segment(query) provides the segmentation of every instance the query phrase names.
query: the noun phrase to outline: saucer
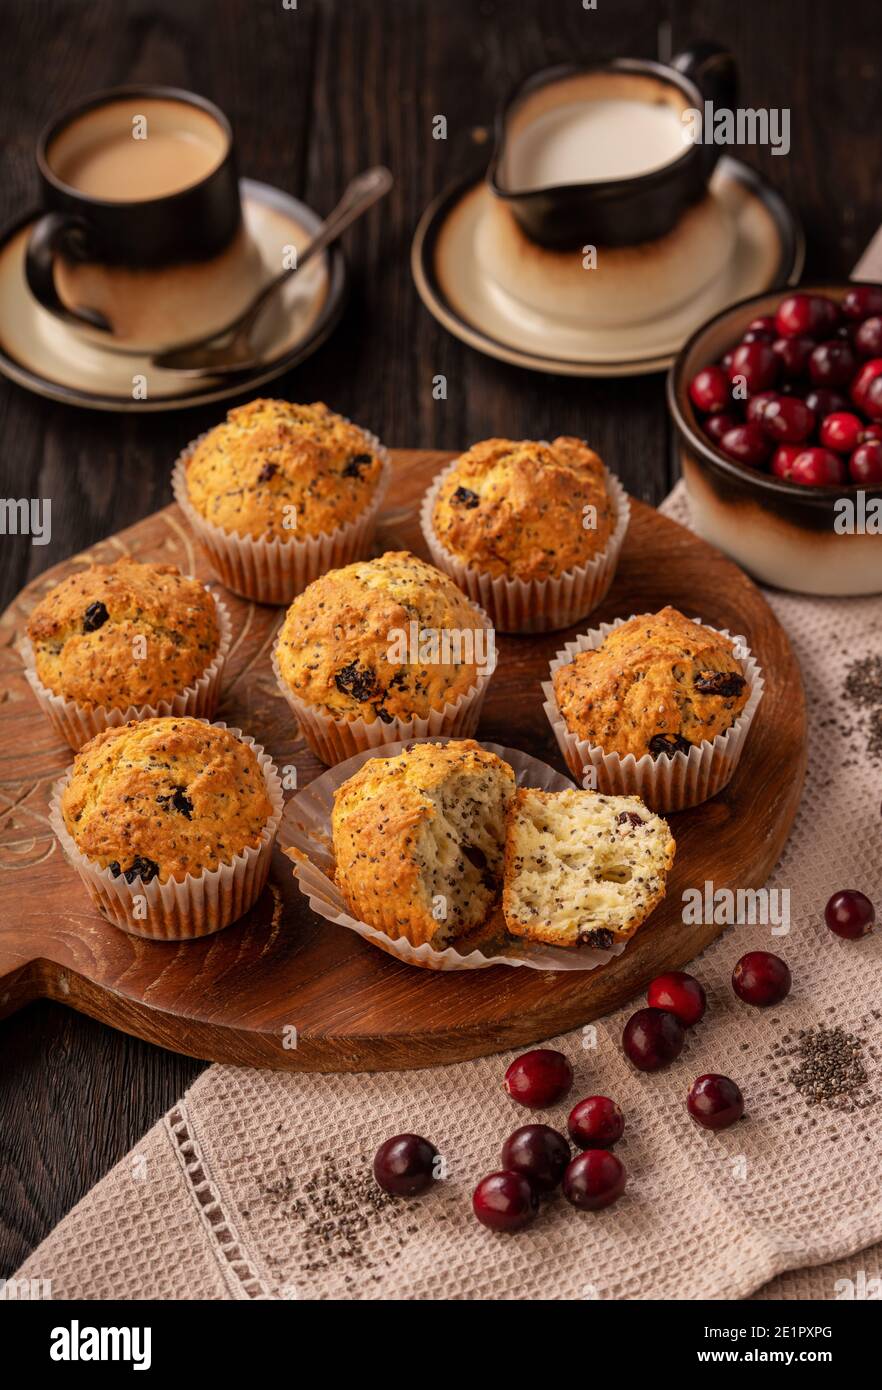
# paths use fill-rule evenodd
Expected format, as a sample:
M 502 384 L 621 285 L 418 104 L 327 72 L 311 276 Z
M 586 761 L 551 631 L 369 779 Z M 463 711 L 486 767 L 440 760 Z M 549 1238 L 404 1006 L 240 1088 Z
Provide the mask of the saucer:
M 0 373 L 39 395 L 86 408 L 131 412 L 167 411 L 225 399 L 274 379 L 310 355 L 328 337 L 342 313 L 347 279 L 343 253 L 336 247 L 313 260 L 283 286 L 258 322 L 256 344 L 261 356 L 260 366 L 235 378 L 195 379 L 152 367 L 149 355 L 117 350 L 69 326 L 35 303 L 24 278 L 24 250 L 36 213 L 32 213 L 0 233 Z M 240 184 L 245 228 L 265 268 L 254 288 L 280 271 L 284 247 L 304 247 L 321 224 L 320 216 L 292 196 L 265 184 L 245 179 Z M 146 382 L 146 398 L 133 397 L 139 390 L 139 378 Z
M 798 281 L 804 261 L 804 240 L 799 224 L 780 196 L 749 167 L 727 156 L 717 166 L 706 198 L 660 243 L 597 252 L 598 270 L 582 269 L 579 253 L 548 252 L 529 241 L 494 198 L 484 180 L 473 175 L 447 190 L 426 209 L 414 236 L 410 265 L 417 289 L 428 310 L 453 335 L 487 355 L 534 370 L 571 376 L 615 377 L 667 370 L 683 343 L 704 321 L 738 299 Z M 607 272 L 600 310 L 587 322 L 594 285 L 585 279 L 605 267 Z M 618 273 L 626 308 L 620 323 L 611 322 L 614 298 L 609 285 Z M 536 300 L 542 285 L 555 309 L 542 313 Z M 640 286 L 653 312 L 635 311 Z M 585 291 L 585 313 L 574 312 L 574 296 Z

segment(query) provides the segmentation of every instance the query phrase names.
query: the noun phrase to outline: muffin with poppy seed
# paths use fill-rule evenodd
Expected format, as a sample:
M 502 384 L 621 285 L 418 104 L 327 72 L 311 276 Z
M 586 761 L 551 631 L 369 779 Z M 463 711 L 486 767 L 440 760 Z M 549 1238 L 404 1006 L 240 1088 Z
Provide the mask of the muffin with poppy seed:
M 501 631 L 541 631 L 569 625 L 583 617 L 603 599 L 611 583 L 629 517 L 627 495 L 596 453 L 581 439 L 561 436 L 550 443 L 530 440 L 489 439 L 474 445 L 445 470 L 425 495 L 421 515 L 422 528 L 434 559 L 476 601 L 481 603 Z
M 70 575 L 52 588 L 34 609 L 27 625 L 26 674 L 40 705 L 63 738 L 76 749 L 103 729 L 136 718 L 174 714 L 211 715 L 216 707 L 223 665 L 230 643 L 230 621 L 226 610 L 200 582 L 182 575 L 175 566 L 144 563 L 125 556 L 111 564 L 96 564 Z
M 105 730 L 82 749 L 52 799 L 52 823 L 66 852 L 100 909 L 126 929 L 140 935 L 176 939 L 207 934 L 229 924 L 249 908 L 263 887 L 282 806 L 280 781 L 270 760 L 254 742 L 225 727 L 190 718 L 155 718 Z
M 675 810 L 703 801 L 721 789 L 733 774 L 763 689 L 762 673 L 741 639 L 736 643 L 725 633 L 689 619 L 670 606 L 655 614 L 644 614 L 601 627 L 569 644 L 552 662 L 545 708 L 565 757 L 575 775 L 606 794 L 637 794 L 655 810 Z
M 468 600 L 447 576 L 409 552 L 402 550 L 333 570 L 314 582 L 290 604 L 272 660 L 280 688 L 294 711 L 307 742 L 322 760 L 331 765 L 362 750 L 397 740 L 432 735 L 469 735 L 475 731 L 488 680 L 495 665 L 494 633 L 484 612 Z
M 231 590 L 259 602 L 286 604 L 313 579 L 331 567 L 346 563 L 369 551 L 378 512 L 389 479 L 388 453 L 375 437 L 322 404 L 300 405 L 282 400 L 259 399 L 229 411 L 226 420 L 189 445 L 177 461 L 172 479 L 175 495 L 220 578 Z

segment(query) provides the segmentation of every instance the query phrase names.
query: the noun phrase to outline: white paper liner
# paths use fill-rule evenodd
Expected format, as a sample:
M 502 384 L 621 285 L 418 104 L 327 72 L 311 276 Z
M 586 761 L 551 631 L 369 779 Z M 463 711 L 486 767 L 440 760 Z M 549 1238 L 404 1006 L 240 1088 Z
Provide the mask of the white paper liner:
M 371 757 L 392 757 L 417 740 L 403 740 L 364 751 L 324 773 L 287 802 L 281 834 L 283 849 L 292 856 L 294 874 L 313 911 L 327 920 L 346 927 L 407 964 L 438 971 L 480 970 L 499 965 L 549 971 L 590 971 L 622 953 L 627 943 L 623 941 L 604 951 L 583 946 L 565 949 L 509 936 L 500 952 L 488 956 L 479 948 L 462 955 L 455 943 L 440 952 L 426 942 L 416 948 L 405 938 L 394 939 L 350 915 L 333 877 L 334 864 L 332 848 L 331 816 L 335 790 Z M 572 782 L 549 766 L 523 752 L 484 741 L 479 745 L 512 765 L 518 785 L 553 791 L 572 789 Z M 451 740 L 440 738 L 431 741 L 445 743 Z
M 428 716 L 404 720 L 397 718 L 388 723 L 378 718 L 374 721 L 335 719 L 299 698 L 282 676 L 277 659 L 278 641 L 272 650 L 271 663 L 279 689 L 295 716 L 304 739 L 319 759 L 330 767 L 360 752 L 380 748 L 394 741 L 408 742 L 416 739 L 449 736 L 463 738 L 473 737 L 477 728 L 488 685 L 499 658 L 494 645 L 492 670 L 478 674 L 476 684 L 453 702 L 447 702 L 440 710 L 432 710 Z M 476 613 L 489 631 L 492 627 L 489 617 L 479 605 L 475 604 Z
M 738 658 L 751 691 L 747 704 L 733 725 L 723 733 L 692 747 L 687 755 L 679 750 L 673 757 L 645 754 L 637 760 L 632 753 L 622 757 L 576 737 L 568 728 L 557 702 L 552 681 L 543 682 L 544 709 L 568 767 L 581 786 L 589 768 L 594 769 L 597 790 L 609 795 L 638 795 L 654 812 L 673 812 L 697 805 L 718 793 L 730 781 L 740 758 L 752 721 L 763 695 L 764 682 L 761 669 L 743 639 L 734 637 L 726 630 L 703 626 L 737 643 L 742 653 Z M 609 633 L 630 619 L 621 619 L 603 624 L 568 643 L 550 663 L 550 676 L 581 652 L 598 648 Z
M 228 732 L 252 747 L 264 777 L 267 792 L 273 808 L 257 847 L 248 847 L 228 862 L 198 875 L 188 874 L 182 882 L 172 879 L 161 885 L 156 878 L 145 885 L 139 877 L 132 884 L 93 863 L 80 851 L 67 830 L 61 810 L 61 799 L 71 774 L 72 768 L 54 785 L 51 798 L 49 821 L 69 863 L 77 871 L 97 909 L 111 922 L 130 934 L 153 940 L 176 941 L 195 939 L 220 931 L 242 917 L 255 904 L 267 881 L 273 848 L 284 805 L 282 782 L 271 758 L 253 738 L 232 727 Z M 146 899 L 147 915 L 142 919 L 134 916 L 136 895 Z M 212 727 L 229 728 L 223 722 L 217 721 Z
M 25 636 L 19 651 L 25 664 L 25 675 L 41 708 L 59 735 L 76 751 L 105 729 L 136 720 L 158 717 L 193 717 L 210 719 L 218 704 L 224 664 L 232 642 L 232 624 L 228 608 L 215 594 L 210 593 L 215 602 L 219 634 L 219 644 L 214 658 L 194 683 L 168 700 L 120 709 L 99 706 L 89 709 L 50 691 L 40 680 L 37 674 L 32 643 Z
M 205 432 L 189 443 L 180 453 L 173 468 L 172 487 L 175 498 L 196 536 L 217 576 L 226 587 L 246 599 L 270 605 L 286 605 L 311 582 L 330 569 L 339 568 L 368 555 L 373 540 L 379 512 L 391 479 L 391 463 L 388 451 L 372 433 L 359 427 L 367 444 L 382 461 L 382 471 L 372 498 L 361 515 L 330 532 L 311 537 L 266 540 L 235 534 L 207 521 L 189 501 L 186 484 L 186 464 L 194 449 L 209 432 Z
M 432 520 L 436 498 L 444 480 L 460 461 L 456 458 L 436 476 L 423 498 L 420 509 L 420 525 L 434 564 L 450 576 L 469 597 L 484 608 L 499 631 L 513 633 L 538 633 L 565 628 L 584 618 L 602 602 L 611 586 L 630 519 L 630 506 L 628 496 L 618 478 L 604 467 L 607 488 L 613 501 L 616 523 L 605 550 L 585 564 L 566 571 L 559 577 L 528 581 L 492 576 L 462 562 L 443 546 L 435 532 Z

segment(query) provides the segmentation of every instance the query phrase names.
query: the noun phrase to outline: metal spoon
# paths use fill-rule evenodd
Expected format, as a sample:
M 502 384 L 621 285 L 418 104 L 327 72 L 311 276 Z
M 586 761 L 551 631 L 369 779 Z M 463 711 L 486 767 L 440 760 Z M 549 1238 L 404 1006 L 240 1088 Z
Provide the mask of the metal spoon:
M 208 335 L 159 353 L 152 357 L 153 366 L 187 375 L 221 376 L 243 372 L 261 364 L 254 356 L 251 341 L 252 330 L 266 303 L 289 278 L 303 268 L 305 264 L 335 240 L 357 218 L 389 191 L 393 183 L 391 172 L 383 166 L 377 166 L 358 175 L 350 182 L 340 200 L 308 245 L 298 253 L 296 265 L 286 269 L 268 282 L 248 307 L 227 326 Z

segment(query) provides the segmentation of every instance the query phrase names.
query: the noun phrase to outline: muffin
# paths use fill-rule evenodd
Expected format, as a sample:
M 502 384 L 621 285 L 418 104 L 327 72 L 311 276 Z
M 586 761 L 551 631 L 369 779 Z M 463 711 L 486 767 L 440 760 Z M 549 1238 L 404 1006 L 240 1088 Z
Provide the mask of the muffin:
M 26 673 L 39 703 L 59 733 L 76 749 L 106 727 L 156 715 L 182 714 L 211 715 L 217 704 L 223 663 L 230 645 L 230 623 L 226 610 L 199 581 L 182 576 L 176 566 L 142 563 L 126 557 L 111 564 L 95 564 L 62 580 L 34 608 L 27 626 Z
M 571 771 L 606 793 L 637 793 L 655 810 L 671 810 L 699 803 L 722 788 L 733 773 L 762 691 L 763 680 L 753 657 L 726 634 L 685 618 L 678 610 L 668 607 L 655 614 L 646 614 L 601 627 L 572 643 L 551 664 L 552 683 L 544 688 L 549 699 L 545 707 Z
M 333 570 L 314 582 L 291 603 L 272 659 L 280 688 L 297 716 L 304 737 L 319 757 L 330 765 L 366 748 L 416 736 L 473 734 L 495 659 L 494 635 L 483 612 L 470 602 L 447 576 L 405 550 Z
M 225 421 L 189 445 L 177 462 L 173 477 L 175 495 L 222 581 L 233 591 L 259 602 L 286 604 L 322 572 L 363 555 L 369 548 L 389 473 L 388 455 L 377 439 L 320 403 L 300 405 L 284 401 L 259 399 L 229 411 Z
M 550 792 L 521 788 L 515 793 L 508 815 L 504 861 L 503 910 L 508 931 L 513 935 L 564 947 L 583 946 L 603 951 L 631 937 L 665 895 L 666 878 L 673 862 L 676 845 L 665 821 L 649 811 L 637 797 L 610 797 L 589 791 L 572 790 Z
M 490 438 L 473 446 L 440 475 L 425 497 L 420 520 L 435 563 L 487 610 L 497 627 L 505 631 L 543 631 L 572 624 L 598 604 L 609 589 L 628 521 L 629 509 L 626 495 L 595 452 L 579 439 L 561 436 L 551 443 Z
M 404 937 L 417 947 L 425 943 L 440 951 L 457 938 L 480 926 L 499 897 L 506 813 L 516 785 L 512 767 L 471 740 L 453 740 L 446 744 L 420 743 L 390 758 L 371 758 L 335 792 L 332 831 L 337 883 L 352 915 L 394 939 Z
M 99 908 L 116 923 L 139 935 L 169 939 L 204 935 L 224 927 L 248 910 L 263 888 L 282 805 L 281 784 L 269 758 L 252 741 L 225 727 L 196 719 L 167 717 L 136 721 L 103 731 L 82 749 L 53 797 L 52 825 Z

